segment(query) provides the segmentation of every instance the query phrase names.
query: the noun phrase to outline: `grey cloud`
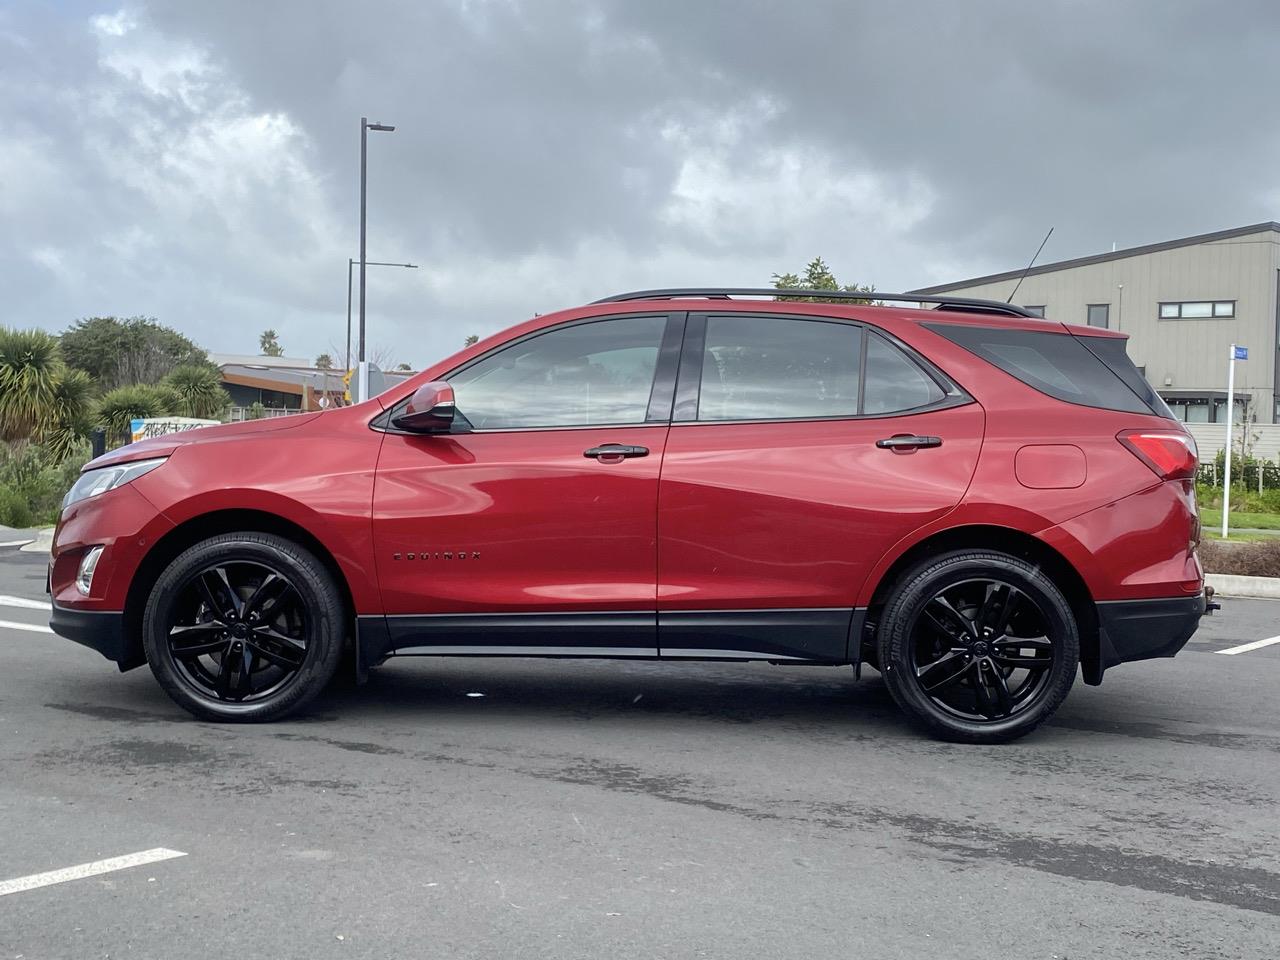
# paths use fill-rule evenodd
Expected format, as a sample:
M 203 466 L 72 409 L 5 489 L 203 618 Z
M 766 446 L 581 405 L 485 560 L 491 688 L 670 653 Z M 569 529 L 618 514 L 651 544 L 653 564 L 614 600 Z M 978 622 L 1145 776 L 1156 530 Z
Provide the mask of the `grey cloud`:
M 1011 267 L 1028 257 L 1050 223 L 1058 227 L 1046 257 L 1059 258 L 1274 217 L 1280 197 L 1270 99 L 1280 10 L 1270 3 L 805 3 L 462 0 L 452 3 L 235 2 L 125 5 L 125 37 L 103 37 L 86 11 L 24 6 L 0 15 L 0 55 L 11 78 L 0 90 L 0 174 L 23 180 L 0 184 L 0 273 L 14 321 L 57 327 L 88 312 L 153 312 L 216 349 L 249 349 L 263 326 L 276 326 L 290 353 L 313 354 L 341 340 L 346 257 L 355 253 L 359 115 L 398 124 L 370 142 L 370 256 L 423 262 L 424 270 L 370 272 L 371 338 L 417 364 L 452 350 L 461 338 L 621 287 L 702 282 L 758 283 L 821 252 L 840 275 L 892 289 Z

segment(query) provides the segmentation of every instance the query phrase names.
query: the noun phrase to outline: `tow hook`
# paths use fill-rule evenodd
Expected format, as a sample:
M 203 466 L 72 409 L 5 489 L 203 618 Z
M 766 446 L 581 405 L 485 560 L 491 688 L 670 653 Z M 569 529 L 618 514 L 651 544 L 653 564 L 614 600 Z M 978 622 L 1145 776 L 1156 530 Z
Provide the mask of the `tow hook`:
M 1213 611 L 1221 609 L 1221 604 L 1214 600 L 1215 594 L 1215 590 L 1213 586 L 1207 585 L 1203 588 L 1206 602 L 1205 609 L 1206 614 L 1211 615 Z

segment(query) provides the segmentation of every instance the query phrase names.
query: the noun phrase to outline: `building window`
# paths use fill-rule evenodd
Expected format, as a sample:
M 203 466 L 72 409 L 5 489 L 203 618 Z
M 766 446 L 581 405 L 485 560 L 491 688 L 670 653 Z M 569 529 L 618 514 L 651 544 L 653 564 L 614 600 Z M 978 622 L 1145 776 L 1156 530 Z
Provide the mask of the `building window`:
M 1225 423 L 1225 412 L 1226 402 L 1225 398 L 1215 398 L 1206 395 L 1197 397 L 1164 397 L 1165 401 L 1176 419 L 1186 423 Z M 1243 423 L 1246 419 L 1248 400 L 1237 396 L 1234 407 L 1236 424 Z
M 1109 304 L 1089 304 L 1087 307 L 1087 324 L 1092 327 L 1109 328 Z
M 1160 302 L 1159 307 L 1159 319 L 1227 319 L 1234 318 L 1236 301 L 1232 300 L 1204 301 Z
M 1042 318 L 1045 316 L 1045 305 L 1027 305 L 1023 309 L 1036 316 Z

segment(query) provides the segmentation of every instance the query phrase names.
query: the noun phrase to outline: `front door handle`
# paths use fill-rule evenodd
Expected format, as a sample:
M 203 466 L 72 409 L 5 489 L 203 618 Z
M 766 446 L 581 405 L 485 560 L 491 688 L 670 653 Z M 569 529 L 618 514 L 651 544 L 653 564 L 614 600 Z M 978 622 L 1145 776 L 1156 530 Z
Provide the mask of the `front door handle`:
M 628 458 L 643 457 L 649 455 L 649 448 L 642 446 L 609 443 L 590 448 L 584 451 L 583 456 L 587 458 L 594 458 L 603 463 L 616 463 Z
M 876 446 L 883 449 L 902 450 L 912 450 L 920 448 L 927 448 L 938 447 L 942 445 L 942 438 L 933 436 L 907 435 L 897 435 L 876 441 Z

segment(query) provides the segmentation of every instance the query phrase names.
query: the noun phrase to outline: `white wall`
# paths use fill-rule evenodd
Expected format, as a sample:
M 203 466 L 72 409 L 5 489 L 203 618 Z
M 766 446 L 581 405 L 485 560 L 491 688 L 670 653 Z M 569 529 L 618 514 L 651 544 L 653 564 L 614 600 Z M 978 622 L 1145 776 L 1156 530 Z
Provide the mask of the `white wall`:
M 1205 462 L 1214 458 L 1225 446 L 1225 423 L 1217 424 L 1186 424 L 1187 429 L 1196 440 L 1201 462 Z M 1248 428 L 1250 433 L 1258 435 L 1252 449 L 1254 456 L 1264 459 L 1275 459 L 1280 456 L 1280 424 L 1253 424 Z M 1233 449 L 1238 452 L 1242 427 L 1238 424 L 1233 430 Z

